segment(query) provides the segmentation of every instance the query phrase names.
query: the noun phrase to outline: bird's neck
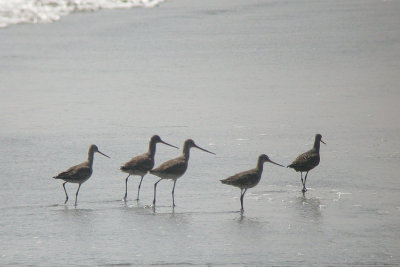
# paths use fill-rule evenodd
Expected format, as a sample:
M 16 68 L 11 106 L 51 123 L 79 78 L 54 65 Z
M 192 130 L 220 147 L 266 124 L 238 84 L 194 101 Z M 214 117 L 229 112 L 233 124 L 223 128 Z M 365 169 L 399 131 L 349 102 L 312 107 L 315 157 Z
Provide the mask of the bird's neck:
M 314 146 L 314 148 L 318 153 L 320 149 L 320 141 L 317 139 L 315 139 Z
M 190 148 L 192 148 L 188 146 L 184 146 L 183 151 L 183 155 L 186 160 L 188 160 L 190 156 Z
M 263 164 L 265 163 L 261 160 L 258 160 L 257 167 L 257 171 L 260 173 L 262 173 L 263 169 Z
M 156 143 L 154 142 L 150 142 L 149 144 L 149 148 L 148 152 L 153 158 L 156 152 Z
M 91 166 L 93 165 L 94 156 L 94 152 L 93 151 L 89 151 L 88 155 L 88 159 L 87 161 L 90 167 Z

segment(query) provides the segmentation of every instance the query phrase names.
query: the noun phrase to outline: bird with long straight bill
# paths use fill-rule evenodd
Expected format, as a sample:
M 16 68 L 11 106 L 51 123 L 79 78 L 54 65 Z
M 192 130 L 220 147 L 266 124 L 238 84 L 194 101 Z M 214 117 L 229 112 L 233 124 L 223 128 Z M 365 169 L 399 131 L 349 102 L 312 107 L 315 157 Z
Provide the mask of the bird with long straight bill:
M 270 160 L 268 156 L 262 153 L 258 158 L 256 168 L 247 171 L 241 172 L 220 181 L 224 184 L 231 185 L 237 187 L 241 190 L 240 203 L 241 201 L 241 212 L 244 213 L 244 207 L 243 203 L 244 196 L 247 190 L 256 186 L 259 182 L 261 178 L 263 170 L 263 163 L 267 162 L 283 167 L 284 166 Z
M 140 189 L 142 184 L 143 178 L 154 166 L 155 162 L 156 144 L 161 143 L 178 149 L 179 148 L 163 141 L 158 135 L 154 135 L 150 138 L 148 152 L 133 158 L 120 167 L 120 170 L 128 174 L 125 180 L 125 190 L 124 201 L 126 201 L 128 192 L 128 178 L 132 175 L 136 175 L 141 177 L 138 187 L 137 192 L 137 200 L 139 200 Z
M 157 184 L 162 180 L 169 179 L 174 181 L 174 183 L 172 191 L 172 195 L 173 207 L 175 207 L 174 194 L 175 187 L 177 179 L 184 175 L 187 169 L 190 155 L 190 148 L 196 148 L 211 154 L 216 154 L 196 145 L 192 139 L 188 139 L 184 141 L 183 152 L 181 156 L 163 163 L 158 167 L 149 172 L 161 178 L 154 184 L 154 192 L 153 207 L 155 207 L 156 201 L 156 192 Z
M 66 183 L 75 183 L 79 184 L 78 188 L 76 192 L 75 202 L 75 206 L 77 205 L 77 201 L 78 195 L 81 185 L 91 177 L 93 171 L 93 167 L 94 153 L 98 153 L 106 157 L 111 158 L 103 153 L 99 151 L 98 147 L 93 144 L 89 147 L 88 154 L 88 159 L 80 164 L 71 167 L 65 171 L 52 178 L 64 180 L 63 186 L 66 197 L 64 204 L 66 204 L 68 200 L 68 195 L 65 186 Z

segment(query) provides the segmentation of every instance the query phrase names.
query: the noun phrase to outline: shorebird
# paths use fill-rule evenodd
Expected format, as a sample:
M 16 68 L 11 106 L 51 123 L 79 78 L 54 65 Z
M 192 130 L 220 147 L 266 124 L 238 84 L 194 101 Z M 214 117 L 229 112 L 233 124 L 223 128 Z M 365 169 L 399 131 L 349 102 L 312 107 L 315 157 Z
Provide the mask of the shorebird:
M 161 143 L 178 149 L 178 147 L 172 145 L 165 142 L 157 135 L 153 135 L 150 140 L 149 144 L 149 148 L 147 153 L 137 156 L 133 158 L 122 166 L 120 168 L 121 171 L 128 173 L 128 175 L 125 180 L 126 182 L 126 188 L 125 192 L 124 201 L 126 201 L 127 195 L 127 188 L 128 178 L 132 175 L 136 175 L 141 176 L 141 179 L 139 185 L 138 184 L 137 200 L 139 200 L 139 196 L 141 185 L 143 178 L 154 166 L 154 158 L 156 151 L 156 144 Z
M 183 154 L 179 157 L 165 162 L 155 169 L 154 169 L 149 172 L 161 178 L 154 184 L 154 192 L 153 207 L 155 207 L 156 199 L 156 189 L 157 185 L 161 180 L 166 179 L 170 179 L 174 181 L 174 183 L 172 191 L 173 207 L 175 207 L 174 198 L 174 191 L 177 179 L 181 177 L 185 172 L 187 168 L 190 154 L 190 149 L 194 147 L 206 152 L 210 153 L 215 155 L 215 153 L 211 152 L 196 145 L 192 139 L 187 139 L 184 143 L 183 150 Z
M 247 189 L 255 187 L 259 182 L 261 178 L 263 170 L 263 165 L 266 161 L 276 165 L 283 167 L 284 166 L 274 162 L 270 160 L 268 156 L 262 153 L 258 158 L 257 164 L 256 168 L 247 171 L 241 172 L 220 181 L 224 184 L 232 185 L 241 189 L 241 195 L 240 199 L 241 203 L 241 212 L 243 213 L 244 209 L 243 204 L 243 199 Z
M 72 183 L 78 183 L 79 186 L 76 192 L 75 205 L 76 207 L 77 203 L 77 199 L 79 191 L 81 184 L 88 180 L 92 174 L 93 170 L 92 165 L 93 167 L 94 153 L 96 152 L 101 154 L 106 157 L 110 158 L 110 157 L 99 151 L 96 145 L 92 144 L 89 148 L 87 161 L 77 165 L 71 167 L 65 171 L 52 178 L 64 180 L 63 187 L 65 192 L 66 198 L 64 204 L 66 204 L 68 200 L 68 195 L 65 186 L 65 184 L 69 182 Z
M 292 168 L 297 172 L 301 172 L 301 181 L 303 185 L 303 186 L 302 192 L 305 193 L 307 191 L 306 186 L 306 182 L 307 176 L 309 171 L 318 165 L 320 161 L 320 157 L 319 153 L 320 147 L 320 142 L 326 144 L 322 139 L 322 135 L 320 134 L 316 134 L 315 137 L 314 145 L 312 149 L 304 153 L 299 155 L 291 164 L 286 167 L 291 168 Z M 302 174 L 303 172 L 307 172 L 306 173 L 304 180 L 303 179 Z

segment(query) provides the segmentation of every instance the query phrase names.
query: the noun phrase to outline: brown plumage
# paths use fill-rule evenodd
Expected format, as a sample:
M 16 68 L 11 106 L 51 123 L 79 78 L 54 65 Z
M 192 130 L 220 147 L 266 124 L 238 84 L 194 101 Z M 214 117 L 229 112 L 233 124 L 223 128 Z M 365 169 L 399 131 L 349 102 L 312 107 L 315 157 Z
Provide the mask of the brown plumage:
M 127 188 L 128 178 L 132 175 L 137 175 L 141 177 L 139 185 L 138 184 L 137 200 L 139 200 L 139 196 L 141 185 L 143 178 L 147 173 L 149 171 L 154 167 L 154 159 L 156 151 L 156 144 L 161 143 L 175 148 L 179 148 L 163 141 L 157 134 L 151 137 L 149 143 L 149 147 L 148 152 L 133 158 L 120 167 L 120 170 L 129 174 L 125 179 L 126 183 L 125 194 L 124 199 L 126 202 L 127 196 Z
M 66 204 L 68 200 L 68 195 L 65 186 L 65 184 L 69 182 L 72 183 L 78 183 L 79 186 L 76 192 L 75 207 L 77 204 L 77 199 L 79 191 L 81 184 L 88 180 L 92 174 L 93 169 L 92 169 L 94 157 L 95 152 L 99 153 L 109 158 L 110 157 L 99 151 L 97 145 L 91 145 L 89 148 L 87 161 L 77 165 L 70 167 L 70 168 L 54 177 L 52 177 L 56 179 L 60 179 L 64 180 L 63 187 L 65 192 L 66 198 L 64 204 Z
M 156 199 L 156 189 L 157 185 L 161 180 L 166 179 L 170 179 L 174 180 L 174 183 L 172 191 L 173 207 L 175 206 L 174 199 L 174 192 L 175 186 L 177 179 L 181 177 L 186 172 L 190 155 L 190 149 L 193 147 L 215 155 L 215 153 L 211 152 L 200 147 L 196 145 L 192 139 L 187 139 L 184 143 L 183 150 L 183 154 L 179 157 L 168 161 L 162 164 L 158 167 L 149 172 L 161 178 L 154 184 L 154 192 L 153 207 L 155 207 Z
M 326 144 L 322 139 L 322 135 L 320 134 L 316 134 L 313 148 L 310 150 L 304 153 L 299 155 L 289 166 L 286 167 L 291 168 L 292 168 L 297 172 L 301 172 L 301 179 L 303 186 L 302 193 L 303 191 L 303 193 L 307 191 L 306 186 L 306 181 L 308 173 L 311 169 L 315 168 L 319 164 L 320 160 L 320 156 L 319 152 L 320 148 L 320 142 Z M 306 172 L 306 174 L 304 179 L 303 181 L 302 172 Z
M 247 189 L 254 187 L 258 184 L 261 178 L 263 170 L 263 165 L 265 162 L 269 162 L 279 166 L 285 167 L 281 165 L 270 160 L 268 156 L 263 154 L 258 157 L 257 165 L 256 168 L 247 171 L 241 172 L 220 181 L 224 184 L 232 185 L 241 189 L 241 195 L 240 199 L 241 203 L 241 212 L 245 211 L 244 210 L 243 205 L 243 199 Z

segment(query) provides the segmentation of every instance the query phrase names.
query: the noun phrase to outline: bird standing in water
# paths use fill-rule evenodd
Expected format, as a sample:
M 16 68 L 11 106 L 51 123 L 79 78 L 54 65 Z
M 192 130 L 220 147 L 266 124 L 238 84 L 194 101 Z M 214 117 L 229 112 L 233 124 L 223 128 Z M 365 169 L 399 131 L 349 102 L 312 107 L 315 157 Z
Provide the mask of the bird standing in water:
M 188 139 L 184 141 L 183 153 L 181 156 L 171 160 L 165 162 L 155 169 L 154 169 L 149 172 L 161 178 L 154 184 L 154 192 L 153 207 L 155 207 L 156 199 L 156 189 L 157 185 L 161 180 L 166 179 L 170 179 L 174 181 L 174 183 L 172 191 L 173 207 L 175 207 L 174 196 L 174 191 L 177 179 L 183 175 L 187 170 L 190 153 L 190 149 L 194 147 L 201 150 L 215 155 L 215 153 L 211 152 L 196 145 L 192 139 Z
M 110 158 L 110 157 L 99 151 L 97 146 L 92 144 L 89 148 L 88 155 L 88 159 L 84 162 L 80 164 L 71 167 L 64 172 L 63 172 L 52 178 L 64 180 L 63 187 L 65 192 L 66 198 L 64 204 L 66 204 L 68 200 L 68 195 L 65 186 L 65 184 L 69 182 L 72 183 L 78 183 L 79 186 L 76 192 L 75 205 L 76 207 L 77 203 L 77 199 L 79 191 L 81 184 L 88 180 L 91 176 L 93 171 L 92 165 L 93 167 L 94 153 L 96 152 L 101 154 L 106 157 Z
M 154 166 L 154 159 L 156 151 L 156 143 L 161 143 L 176 148 L 179 148 L 163 141 L 158 135 L 153 135 L 150 140 L 148 152 L 144 154 L 137 156 L 133 158 L 122 166 L 120 168 L 121 171 L 128 173 L 128 175 L 125 180 L 126 184 L 124 200 L 125 202 L 127 198 L 127 188 L 128 178 L 132 175 L 137 175 L 142 177 L 138 186 L 137 196 L 137 200 L 139 200 L 139 196 L 141 185 L 143 178 Z
M 243 213 L 244 209 L 243 204 L 243 199 L 247 189 L 254 187 L 258 184 L 261 178 L 263 170 L 263 165 L 266 161 L 276 165 L 283 167 L 284 166 L 274 162 L 270 160 L 268 156 L 263 154 L 258 157 L 258 159 L 256 168 L 236 174 L 220 181 L 224 184 L 232 185 L 241 189 L 241 195 L 240 199 L 241 203 L 241 212 Z
M 301 181 L 303 185 L 303 186 L 302 192 L 305 193 L 307 191 L 306 186 L 306 181 L 308 173 L 311 169 L 315 168 L 319 164 L 320 160 L 320 153 L 319 155 L 320 147 L 320 142 L 326 144 L 322 139 L 322 135 L 320 134 L 316 134 L 315 137 L 314 145 L 312 149 L 304 153 L 299 155 L 291 164 L 286 167 L 291 168 L 293 168 L 296 172 L 300 172 L 301 174 Z M 303 180 L 302 172 L 306 172 L 306 174 L 304 180 Z

